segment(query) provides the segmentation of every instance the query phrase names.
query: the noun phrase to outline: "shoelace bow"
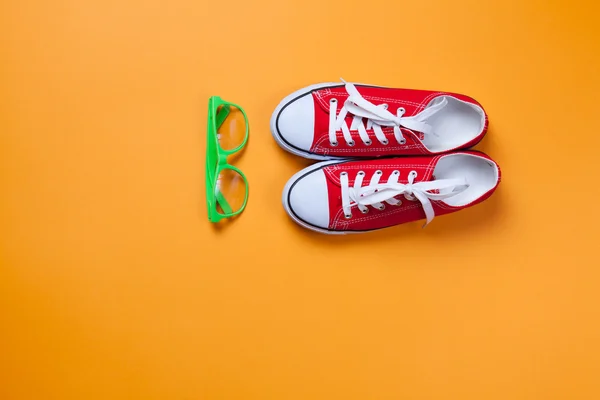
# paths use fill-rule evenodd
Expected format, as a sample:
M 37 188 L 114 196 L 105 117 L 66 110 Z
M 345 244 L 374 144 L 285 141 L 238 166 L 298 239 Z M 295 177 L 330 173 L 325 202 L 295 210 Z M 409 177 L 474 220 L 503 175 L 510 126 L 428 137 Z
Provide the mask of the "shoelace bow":
M 404 117 L 405 108 L 398 108 L 396 116 L 388 111 L 386 104 L 375 105 L 362 97 L 354 85 L 343 80 L 346 91 L 349 95 L 339 113 L 337 113 L 338 100 L 333 97 L 330 101 L 329 141 L 332 146 L 338 146 L 336 133 L 341 129 L 345 141 L 350 146 L 356 145 L 349 130 L 357 130 L 361 139 L 366 146 L 371 145 L 372 141 L 367 132 L 368 128 L 373 130 L 377 139 L 382 144 L 387 145 L 388 141 L 381 128 L 393 126 L 395 139 L 401 144 L 405 144 L 406 140 L 402 134 L 401 127 L 424 133 L 436 135 L 431 125 L 426 124 L 426 120 L 446 106 L 448 102 L 445 98 L 425 109 L 417 115 L 410 117 Z M 354 115 L 352 125 L 348 127 L 345 120 L 348 114 Z M 363 118 L 367 118 L 367 127 L 363 123 Z
M 410 171 L 407 184 L 398 183 L 400 176 L 399 170 L 392 172 L 386 183 L 379 183 L 383 173 L 379 170 L 373 174 L 368 186 L 362 186 L 365 174 L 362 170 L 358 172 L 354 182 L 354 186 L 350 188 L 348 173 L 343 171 L 340 175 L 342 205 L 345 218 L 349 219 L 352 217 L 351 208 L 356 205 L 364 215 L 369 211 L 368 205 L 381 210 L 385 208 L 384 202 L 391 205 L 399 205 L 403 202 L 395 197 L 402 195 L 408 200 L 417 200 L 422 204 L 426 217 L 425 226 L 431 222 L 435 215 L 431 200 L 442 200 L 456 195 L 467 189 L 469 185 L 465 179 L 444 179 L 429 181 L 414 182 L 417 176 L 417 171 Z M 452 189 L 445 193 L 432 193 L 432 191 L 442 191 L 446 189 Z

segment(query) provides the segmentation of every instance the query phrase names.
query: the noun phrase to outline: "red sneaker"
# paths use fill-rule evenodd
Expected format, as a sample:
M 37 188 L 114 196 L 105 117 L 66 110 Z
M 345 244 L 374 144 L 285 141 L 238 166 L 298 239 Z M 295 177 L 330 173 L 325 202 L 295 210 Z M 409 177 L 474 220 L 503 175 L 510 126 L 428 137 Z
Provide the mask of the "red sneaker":
M 344 84 L 329 83 L 309 86 L 286 97 L 277 107 L 271 118 L 271 130 L 275 139 L 282 148 L 294 154 L 307 158 L 324 160 L 336 158 L 420 155 L 432 155 L 472 147 L 482 139 L 487 130 L 487 116 L 481 105 L 470 97 L 452 93 L 405 89 L 396 89 L 348 83 Z
M 384 228 L 425 218 L 428 223 L 436 216 L 458 211 L 481 202 L 491 196 L 500 182 L 500 170 L 497 164 L 483 153 L 467 151 L 434 156 L 343 161 L 325 161 L 309 166 L 292 177 L 285 187 L 282 198 L 284 207 L 292 219 L 302 226 L 315 231 L 330 234 L 356 233 Z

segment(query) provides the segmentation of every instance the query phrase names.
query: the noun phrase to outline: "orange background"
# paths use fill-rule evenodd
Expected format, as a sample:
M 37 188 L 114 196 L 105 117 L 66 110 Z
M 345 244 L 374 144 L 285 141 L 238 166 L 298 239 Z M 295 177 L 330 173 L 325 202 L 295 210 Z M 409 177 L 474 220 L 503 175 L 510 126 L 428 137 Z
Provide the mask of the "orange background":
M 599 41 L 599 3 L 578 1 L 373 1 L 337 0 L 247 1 L 137 0 L 125 1 L 1 1 L 0 12 L 0 399 L 20 399 L 591 399 L 600 398 L 600 265 L 598 261 Z M 280 150 L 269 133 L 269 116 L 279 101 L 293 90 L 317 82 L 339 79 L 390 86 L 455 91 L 473 96 L 485 106 L 491 121 L 490 132 L 479 147 L 497 160 L 503 169 L 503 182 L 493 198 L 478 207 L 437 219 L 423 231 L 420 221 L 371 234 L 348 237 L 328 237 L 303 231 L 288 218 L 279 201 L 286 179 L 308 163 Z M 248 149 L 236 162 L 250 180 L 250 203 L 241 217 L 217 232 L 207 221 L 204 194 L 204 159 L 207 98 L 214 94 L 243 105 L 252 124 Z

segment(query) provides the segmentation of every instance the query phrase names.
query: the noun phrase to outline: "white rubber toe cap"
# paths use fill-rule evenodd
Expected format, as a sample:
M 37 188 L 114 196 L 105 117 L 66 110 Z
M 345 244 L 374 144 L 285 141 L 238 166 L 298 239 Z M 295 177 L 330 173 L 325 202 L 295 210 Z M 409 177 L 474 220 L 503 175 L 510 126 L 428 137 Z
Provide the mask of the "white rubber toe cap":
M 313 97 L 311 93 L 308 93 L 303 96 L 295 100 L 284 107 L 279 116 L 277 126 L 278 132 L 283 139 L 291 145 L 297 148 L 305 151 L 309 151 L 312 145 L 314 137 L 314 132 L 315 114 Z
M 329 227 L 329 204 L 326 179 L 323 170 L 319 169 L 300 178 L 291 188 L 289 194 L 289 205 L 292 211 L 297 217 L 314 226 L 326 229 Z

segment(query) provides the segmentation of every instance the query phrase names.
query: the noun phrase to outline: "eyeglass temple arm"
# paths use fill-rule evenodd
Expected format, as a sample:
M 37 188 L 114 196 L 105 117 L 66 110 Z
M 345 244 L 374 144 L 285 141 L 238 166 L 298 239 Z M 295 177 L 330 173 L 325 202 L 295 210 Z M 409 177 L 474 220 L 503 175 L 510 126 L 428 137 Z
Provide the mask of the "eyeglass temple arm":
M 228 203 L 223 195 L 218 188 L 216 191 L 216 199 L 225 214 L 231 214 L 233 211 L 231 207 Z
M 223 105 L 217 113 L 216 117 L 216 121 L 215 121 L 217 129 L 221 127 L 221 126 L 224 122 L 229 114 L 231 109 L 231 106 L 227 105 Z
M 231 106 L 226 104 L 221 107 L 216 116 L 215 124 L 217 129 L 223 124 L 229 114 L 230 114 Z M 225 214 L 231 214 L 233 211 L 231 207 L 223 195 L 217 187 L 216 194 L 216 199 Z

